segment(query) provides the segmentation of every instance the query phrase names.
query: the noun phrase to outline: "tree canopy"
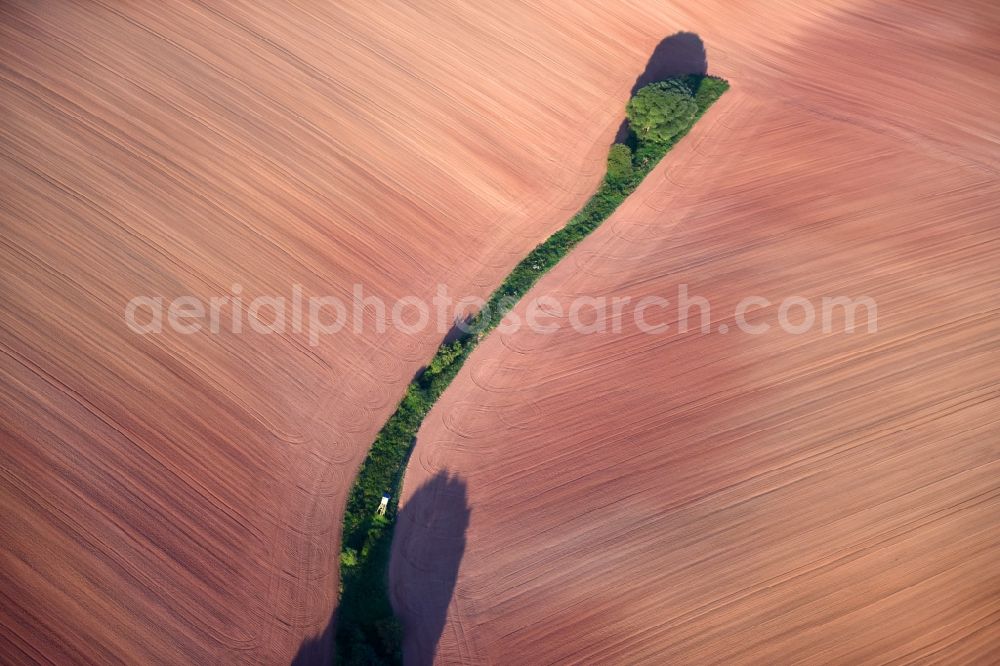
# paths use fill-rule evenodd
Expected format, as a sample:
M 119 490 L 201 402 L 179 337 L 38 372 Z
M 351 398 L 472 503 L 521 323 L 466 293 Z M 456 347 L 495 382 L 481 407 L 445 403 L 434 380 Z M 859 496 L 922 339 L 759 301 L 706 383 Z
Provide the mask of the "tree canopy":
M 650 84 L 640 89 L 627 105 L 627 114 L 631 128 L 640 140 L 661 144 L 669 142 L 689 126 L 698 110 L 698 106 L 689 87 L 679 80 L 668 80 Z

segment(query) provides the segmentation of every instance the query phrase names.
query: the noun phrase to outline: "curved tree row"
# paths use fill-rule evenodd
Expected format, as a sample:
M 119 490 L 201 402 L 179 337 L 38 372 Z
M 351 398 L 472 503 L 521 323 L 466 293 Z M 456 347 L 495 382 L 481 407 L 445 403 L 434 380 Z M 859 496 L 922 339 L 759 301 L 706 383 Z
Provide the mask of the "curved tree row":
M 336 654 L 340 664 L 401 664 L 403 628 L 394 615 L 389 598 L 387 575 L 393 527 L 397 512 L 397 498 L 406 464 L 422 420 L 485 334 L 497 326 L 519 299 L 578 243 L 607 219 L 670 149 L 686 134 L 701 114 L 729 87 L 726 81 L 714 77 L 690 76 L 650 84 L 639 90 L 627 105 L 627 115 L 632 129 L 627 144 L 614 144 L 609 153 L 607 171 L 601 186 L 580 211 L 562 228 L 532 250 L 511 272 L 469 324 L 462 338 L 441 346 L 422 374 L 409 386 L 398 407 L 376 437 L 351 490 L 345 512 L 340 562 L 341 586 L 337 615 Z M 376 514 L 376 510 L 384 493 L 391 497 L 385 516 Z

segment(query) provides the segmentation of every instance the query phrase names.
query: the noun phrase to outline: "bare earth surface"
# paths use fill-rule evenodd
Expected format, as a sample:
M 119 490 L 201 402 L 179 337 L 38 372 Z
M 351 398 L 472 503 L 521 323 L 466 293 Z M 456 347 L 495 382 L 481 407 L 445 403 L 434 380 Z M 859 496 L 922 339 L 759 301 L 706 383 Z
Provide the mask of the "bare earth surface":
M 1000 12 L 995 4 L 915 3 L 884 10 L 865 3 L 819 13 L 700 11 L 673 26 L 699 33 L 706 43 L 710 71 L 730 78 L 733 87 L 610 220 L 537 285 L 531 296 L 551 295 L 566 306 L 575 295 L 675 298 L 680 283 L 712 303 L 712 332 L 644 334 L 627 318 L 622 333 L 583 335 L 555 316 L 556 334 L 494 334 L 481 345 L 424 423 L 408 470 L 391 571 L 394 600 L 409 630 L 406 652 L 412 662 L 475 663 L 991 662 L 1000 652 L 1000 220 L 1000 50 Z M 790 334 L 777 329 L 777 303 L 789 296 L 874 298 L 878 307 L 878 331 Z M 775 306 L 751 311 L 751 322 L 772 324 L 770 333 L 754 336 L 734 330 L 734 304 L 750 294 L 769 298 Z M 413 496 L 443 469 L 451 475 L 448 486 L 409 511 Z M 653 323 L 673 323 L 673 309 L 649 315 Z
M 323 658 L 337 589 L 338 534 L 346 490 L 365 451 L 419 365 L 433 354 L 439 335 L 374 334 L 347 330 L 311 348 L 304 333 L 139 336 L 126 328 L 123 313 L 132 296 L 226 296 L 237 282 L 245 304 L 257 295 L 329 294 L 348 299 L 356 282 L 370 295 L 431 297 L 439 280 L 459 295 L 488 293 L 520 258 L 580 206 L 600 179 L 607 147 L 634 79 L 657 41 L 686 24 L 670 8 L 574 3 L 530 7 L 509 3 L 416 3 L 411 7 L 367 3 L 229 4 L 6 2 L 0 10 L 0 230 L 0 507 L 0 654 L 9 662 L 179 663 L 288 662 L 306 639 L 316 639 L 306 657 Z M 720 26 L 741 17 L 732 11 L 718 13 Z

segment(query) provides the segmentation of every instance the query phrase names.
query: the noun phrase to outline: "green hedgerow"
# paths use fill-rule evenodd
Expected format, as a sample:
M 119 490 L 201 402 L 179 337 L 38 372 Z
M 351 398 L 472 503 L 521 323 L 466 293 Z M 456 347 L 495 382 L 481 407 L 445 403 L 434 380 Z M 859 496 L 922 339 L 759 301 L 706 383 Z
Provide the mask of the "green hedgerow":
M 629 103 L 628 116 L 637 140 L 634 152 L 626 145 L 617 144 L 610 150 L 606 179 L 582 209 L 564 226 L 530 252 L 507 277 L 468 326 L 469 332 L 449 343 L 442 345 L 421 375 L 411 383 L 395 411 L 377 435 L 347 499 L 342 537 L 340 602 L 338 608 L 336 640 L 337 664 L 400 664 L 402 659 L 402 628 L 394 616 L 388 594 L 388 568 L 399 489 L 410 451 L 423 419 L 485 334 L 500 324 L 503 317 L 540 278 L 613 213 L 671 147 L 690 129 L 696 119 L 729 87 L 725 80 L 693 76 L 646 86 Z M 391 498 L 385 517 L 373 515 L 383 493 L 389 492 Z

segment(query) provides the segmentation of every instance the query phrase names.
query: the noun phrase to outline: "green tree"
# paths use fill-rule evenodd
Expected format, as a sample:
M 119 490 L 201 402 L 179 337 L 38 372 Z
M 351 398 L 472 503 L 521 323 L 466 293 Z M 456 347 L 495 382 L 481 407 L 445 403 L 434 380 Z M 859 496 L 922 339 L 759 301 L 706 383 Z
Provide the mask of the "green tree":
M 640 89 L 627 105 L 627 115 L 632 129 L 641 141 L 659 144 L 667 144 L 690 125 L 699 109 L 689 87 L 679 80 L 668 80 L 650 84 Z
M 627 184 L 631 179 L 633 175 L 632 154 L 631 150 L 627 145 L 621 144 L 614 144 L 610 150 L 608 158 L 607 173 L 607 181 L 613 185 L 620 185 Z

